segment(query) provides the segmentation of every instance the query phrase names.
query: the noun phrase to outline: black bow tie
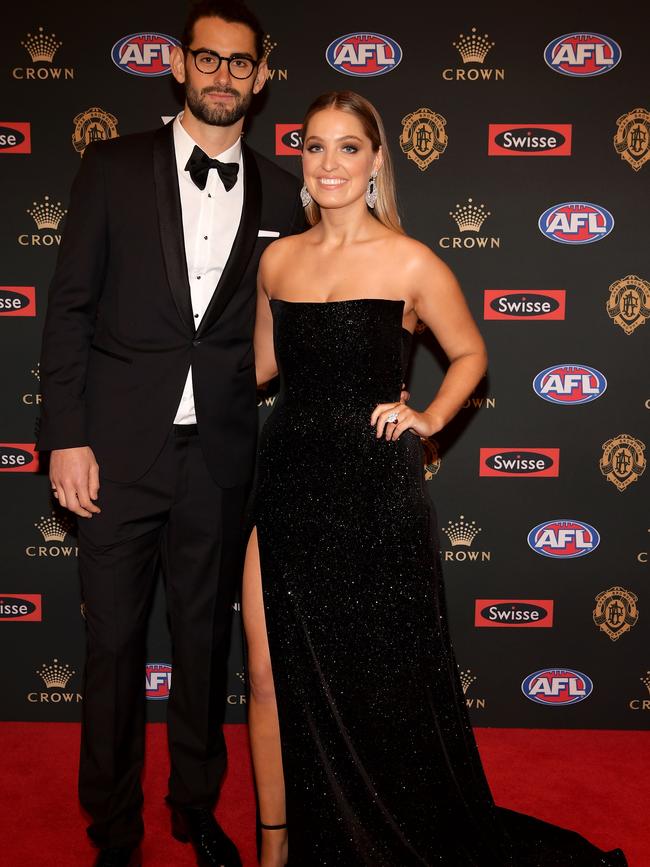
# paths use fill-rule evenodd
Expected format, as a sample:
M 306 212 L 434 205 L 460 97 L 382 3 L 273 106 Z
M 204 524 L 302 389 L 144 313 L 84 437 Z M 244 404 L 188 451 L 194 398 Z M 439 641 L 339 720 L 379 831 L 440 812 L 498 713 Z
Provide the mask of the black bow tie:
M 223 163 L 216 159 L 212 159 L 207 156 L 204 151 L 197 146 L 195 146 L 185 168 L 189 172 L 193 182 L 200 190 L 204 190 L 207 182 L 208 173 L 211 168 L 216 168 L 226 191 L 229 191 L 235 184 L 237 179 L 239 167 L 239 163 Z

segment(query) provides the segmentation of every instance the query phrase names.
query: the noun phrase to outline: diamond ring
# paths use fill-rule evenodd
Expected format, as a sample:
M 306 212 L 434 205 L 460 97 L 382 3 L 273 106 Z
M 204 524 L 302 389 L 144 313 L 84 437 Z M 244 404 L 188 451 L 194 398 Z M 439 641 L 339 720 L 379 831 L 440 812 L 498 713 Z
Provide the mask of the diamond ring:
M 392 423 L 397 423 L 399 419 L 398 413 L 394 411 L 390 413 L 387 417 L 387 422 Z

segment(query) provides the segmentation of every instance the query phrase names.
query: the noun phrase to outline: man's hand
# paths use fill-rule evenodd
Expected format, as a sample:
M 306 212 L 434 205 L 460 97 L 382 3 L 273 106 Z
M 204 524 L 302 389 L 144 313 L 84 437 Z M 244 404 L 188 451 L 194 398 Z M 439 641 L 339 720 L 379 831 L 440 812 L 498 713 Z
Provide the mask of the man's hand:
M 81 517 L 90 518 L 102 510 L 94 504 L 99 492 L 99 468 L 92 449 L 87 446 L 53 450 L 50 459 L 50 479 L 53 493 L 61 505 Z

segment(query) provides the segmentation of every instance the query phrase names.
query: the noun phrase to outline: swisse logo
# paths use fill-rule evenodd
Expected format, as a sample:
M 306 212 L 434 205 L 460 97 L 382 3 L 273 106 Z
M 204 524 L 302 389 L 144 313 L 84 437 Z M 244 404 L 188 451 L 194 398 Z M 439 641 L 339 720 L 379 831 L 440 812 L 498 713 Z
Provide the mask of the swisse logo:
M 475 627 L 535 627 L 550 628 L 553 624 L 553 600 L 476 599 L 475 604 Z
M 4 594 L 0 596 L 0 621 L 42 621 L 41 594 L 22 595 L 10 594 Z
M 532 528 L 527 537 L 528 543 L 532 550 L 541 555 L 557 559 L 571 559 L 584 556 L 595 550 L 600 542 L 600 535 L 596 529 L 587 523 L 572 519 L 555 519 L 539 524 Z
M 166 75 L 171 72 L 170 63 L 170 53 L 173 46 L 181 46 L 179 41 L 172 37 L 164 34 L 153 32 L 142 32 L 128 35 L 117 41 L 112 48 L 111 55 L 114 64 L 123 71 L 134 75 L 148 77 L 156 77 Z
M 571 152 L 572 124 L 531 124 L 527 125 L 519 124 L 489 124 L 488 147 L 488 155 L 493 156 L 569 156 Z
M 168 700 L 171 687 L 171 682 L 172 666 L 166 663 L 147 663 L 146 668 L 145 682 L 146 698 L 149 700 Z
M 601 206 L 587 202 L 566 202 L 552 206 L 542 213 L 538 221 L 538 226 L 543 235 L 550 239 L 559 243 L 570 244 L 584 244 L 596 242 L 609 235 L 614 226 L 614 219 L 610 212 Z
M 13 443 L 0 443 L 0 472 L 36 472 L 39 467 L 38 453 L 35 449 L 35 444 Z
M 539 704 L 554 705 L 566 705 L 575 704 L 584 700 L 593 692 L 593 683 L 588 676 L 578 671 L 561 668 L 557 669 L 542 669 L 527 676 L 522 683 L 522 691 L 527 698 Z
M 607 388 L 607 381 L 604 375 L 597 370 L 586 365 L 568 364 L 562 364 L 546 368 L 536 375 L 533 381 L 533 389 L 540 398 L 552 403 L 566 405 L 584 404 L 594 401 L 603 395 Z
M 606 73 L 612 69 L 620 62 L 622 54 L 620 46 L 612 39 L 601 34 L 575 32 L 558 37 L 550 42 L 544 50 L 544 59 L 548 66 L 555 71 L 562 74 L 575 77 L 590 77 Z
M 302 138 L 301 136 L 302 124 L 298 123 L 291 124 L 275 124 L 275 151 L 276 155 L 289 156 L 301 156 L 302 152 Z
M 402 59 L 403 54 L 401 48 L 397 42 L 389 37 L 375 33 L 351 33 L 336 39 L 330 43 L 326 50 L 326 58 L 329 65 L 335 70 L 344 74 L 359 77 L 370 77 L 385 74 L 395 69 Z
M 0 286 L 0 316 L 25 316 L 34 317 L 36 313 L 35 287 L 19 286 Z
M 528 449 L 488 448 L 480 448 L 480 475 L 491 477 L 559 477 L 560 448 L 532 448 Z
M 489 289 L 484 291 L 484 320 L 564 320 L 566 307 L 565 290 L 538 290 L 526 292 L 515 290 L 507 290 Z
M 0 154 L 5 154 L 10 153 L 14 154 L 31 153 L 30 123 L 26 122 L 16 122 L 0 121 Z

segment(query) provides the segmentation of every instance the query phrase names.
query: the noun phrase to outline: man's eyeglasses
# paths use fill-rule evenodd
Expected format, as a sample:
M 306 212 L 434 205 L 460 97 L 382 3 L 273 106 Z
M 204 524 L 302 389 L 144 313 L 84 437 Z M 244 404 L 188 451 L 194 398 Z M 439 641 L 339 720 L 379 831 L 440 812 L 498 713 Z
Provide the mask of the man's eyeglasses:
M 259 62 L 254 60 L 246 55 L 233 55 L 229 57 L 222 57 L 218 53 L 208 49 L 192 49 L 185 45 L 185 50 L 193 56 L 194 62 L 196 67 L 201 73 L 208 74 L 215 73 L 220 67 L 223 60 L 227 63 L 229 72 L 231 76 L 237 79 L 247 79 L 252 75 Z

